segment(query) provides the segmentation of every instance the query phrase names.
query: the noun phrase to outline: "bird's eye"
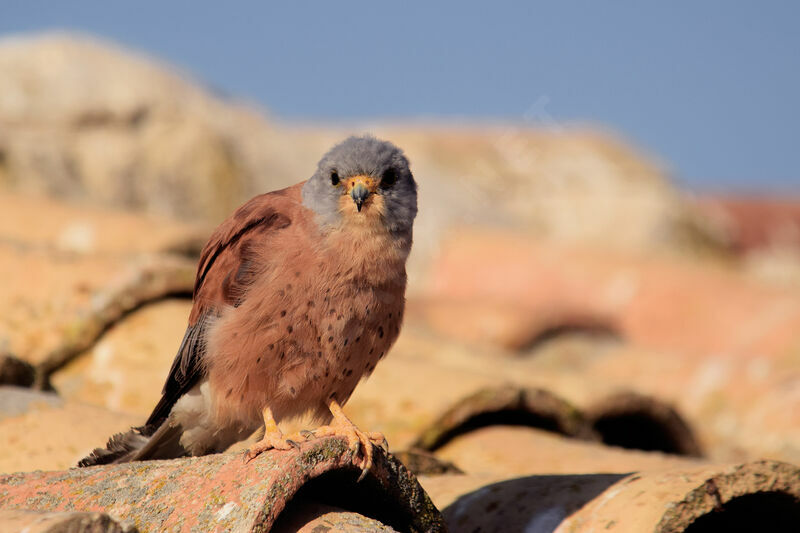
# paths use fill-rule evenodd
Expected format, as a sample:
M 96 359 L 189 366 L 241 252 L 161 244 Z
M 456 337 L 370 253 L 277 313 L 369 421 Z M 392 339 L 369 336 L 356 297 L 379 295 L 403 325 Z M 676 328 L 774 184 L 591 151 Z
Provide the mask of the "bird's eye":
M 380 185 L 385 188 L 391 187 L 396 181 L 397 178 L 396 171 L 391 168 L 387 170 L 383 174 Z
M 330 177 L 332 185 L 335 186 L 339 184 L 340 180 L 339 176 L 336 170 L 332 170 L 330 174 Z

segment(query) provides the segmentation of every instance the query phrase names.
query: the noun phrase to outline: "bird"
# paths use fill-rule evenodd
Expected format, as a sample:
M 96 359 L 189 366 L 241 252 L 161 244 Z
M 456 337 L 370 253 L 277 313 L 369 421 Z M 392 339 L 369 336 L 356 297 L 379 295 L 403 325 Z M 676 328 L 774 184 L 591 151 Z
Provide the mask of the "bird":
M 369 376 L 397 339 L 403 319 L 407 281 L 406 264 L 412 245 L 413 223 L 417 213 L 417 185 L 404 152 L 393 144 L 370 135 L 348 137 L 324 154 L 311 178 L 286 188 L 253 197 L 216 228 L 201 252 L 193 290 L 193 304 L 183 338 L 165 382 L 161 398 L 144 424 L 111 437 L 105 448 L 97 448 L 77 464 L 82 466 L 215 454 L 261 430 L 263 434 L 243 455 L 247 462 L 269 449 L 287 450 L 305 440 L 333 435 L 344 437 L 362 469 L 362 478 L 372 465 L 373 445 L 388 446 L 382 434 L 362 431 L 341 410 L 362 378 Z M 277 423 L 309 413 L 321 424 L 316 430 L 284 435 Z

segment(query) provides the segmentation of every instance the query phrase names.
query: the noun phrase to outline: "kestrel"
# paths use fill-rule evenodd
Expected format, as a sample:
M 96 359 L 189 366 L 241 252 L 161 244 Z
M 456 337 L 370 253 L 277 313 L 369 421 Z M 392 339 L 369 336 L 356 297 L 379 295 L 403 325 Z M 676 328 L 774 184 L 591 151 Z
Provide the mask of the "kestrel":
M 347 138 L 322 157 L 312 178 L 287 188 L 258 196 L 241 206 L 215 230 L 202 252 L 197 272 L 188 327 L 164 386 L 162 396 L 144 426 L 111 437 L 106 449 L 97 449 L 78 466 L 218 453 L 264 426 L 264 437 L 245 453 L 248 460 L 269 449 L 287 449 L 311 434 L 284 436 L 276 424 L 281 420 L 311 412 L 324 425 L 313 432 L 314 436 L 338 435 L 346 437 L 354 453 L 364 452 L 360 463 L 366 473 L 372 462 L 372 445 L 385 442 L 381 434 L 361 432 L 341 411 L 360 379 L 370 374 L 396 340 L 403 319 L 406 282 L 406 262 L 412 243 L 412 229 L 417 210 L 417 187 L 404 154 L 391 143 L 367 136 Z

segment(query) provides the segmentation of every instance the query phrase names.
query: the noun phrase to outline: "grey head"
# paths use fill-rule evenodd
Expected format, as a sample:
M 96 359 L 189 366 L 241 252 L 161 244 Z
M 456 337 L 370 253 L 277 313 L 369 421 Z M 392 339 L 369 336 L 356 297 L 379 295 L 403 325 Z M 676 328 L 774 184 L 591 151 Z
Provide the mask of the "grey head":
M 304 185 L 302 193 L 304 205 L 315 212 L 320 225 L 334 226 L 344 223 L 351 217 L 379 217 L 392 234 L 406 234 L 410 236 L 417 211 L 417 187 L 409 167 L 408 161 L 401 150 L 391 143 L 367 135 L 350 137 L 335 146 L 319 160 L 317 171 Z

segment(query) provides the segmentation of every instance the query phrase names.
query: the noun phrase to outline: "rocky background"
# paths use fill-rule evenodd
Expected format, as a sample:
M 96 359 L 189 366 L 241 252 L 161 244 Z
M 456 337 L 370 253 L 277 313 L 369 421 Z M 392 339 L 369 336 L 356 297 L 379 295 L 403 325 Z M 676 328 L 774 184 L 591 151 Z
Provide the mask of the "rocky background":
M 333 127 L 281 123 L 259 109 L 220 97 L 170 67 L 107 43 L 67 34 L 0 40 L 0 382 L 0 473 L 67 469 L 111 434 L 141 423 L 154 405 L 186 325 L 197 253 L 214 225 L 249 197 L 310 177 L 321 154 L 346 135 L 368 131 L 404 147 L 420 187 L 420 208 L 410 269 L 407 321 L 393 352 L 359 388 L 345 410 L 361 426 L 387 434 L 391 449 L 419 478 L 452 531 L 582 529 L 682 531 L 717 507 L 750 516 L 747 497 L 781 494 L 757 506 L 765 516 L 788 521 L 800 517 L 800 428 L 800 199 L 694 196 L 678 189 L 652 158 L 607 133 L 506 125 L 368 124 Z M 158 530 L 164 523 L 110 514 L 69 519 L 119 524 L 120 529 Z M 23 511 L 1 511 L 0 520 L 52 520 L 29 506 Z M 704 503 L 670 517 L 662 507 L 685 503 L 699 486 Z M 337 514 L 342 531 L 363 527 Z M 722 492 L 708 489 L 708 478 L 719 482 Z M 12 507 L 0 490 L 0 510 Z M 637 482 L 662 488 L 632 490 Z M 381 519 L 362 509 L 363 519 Z

